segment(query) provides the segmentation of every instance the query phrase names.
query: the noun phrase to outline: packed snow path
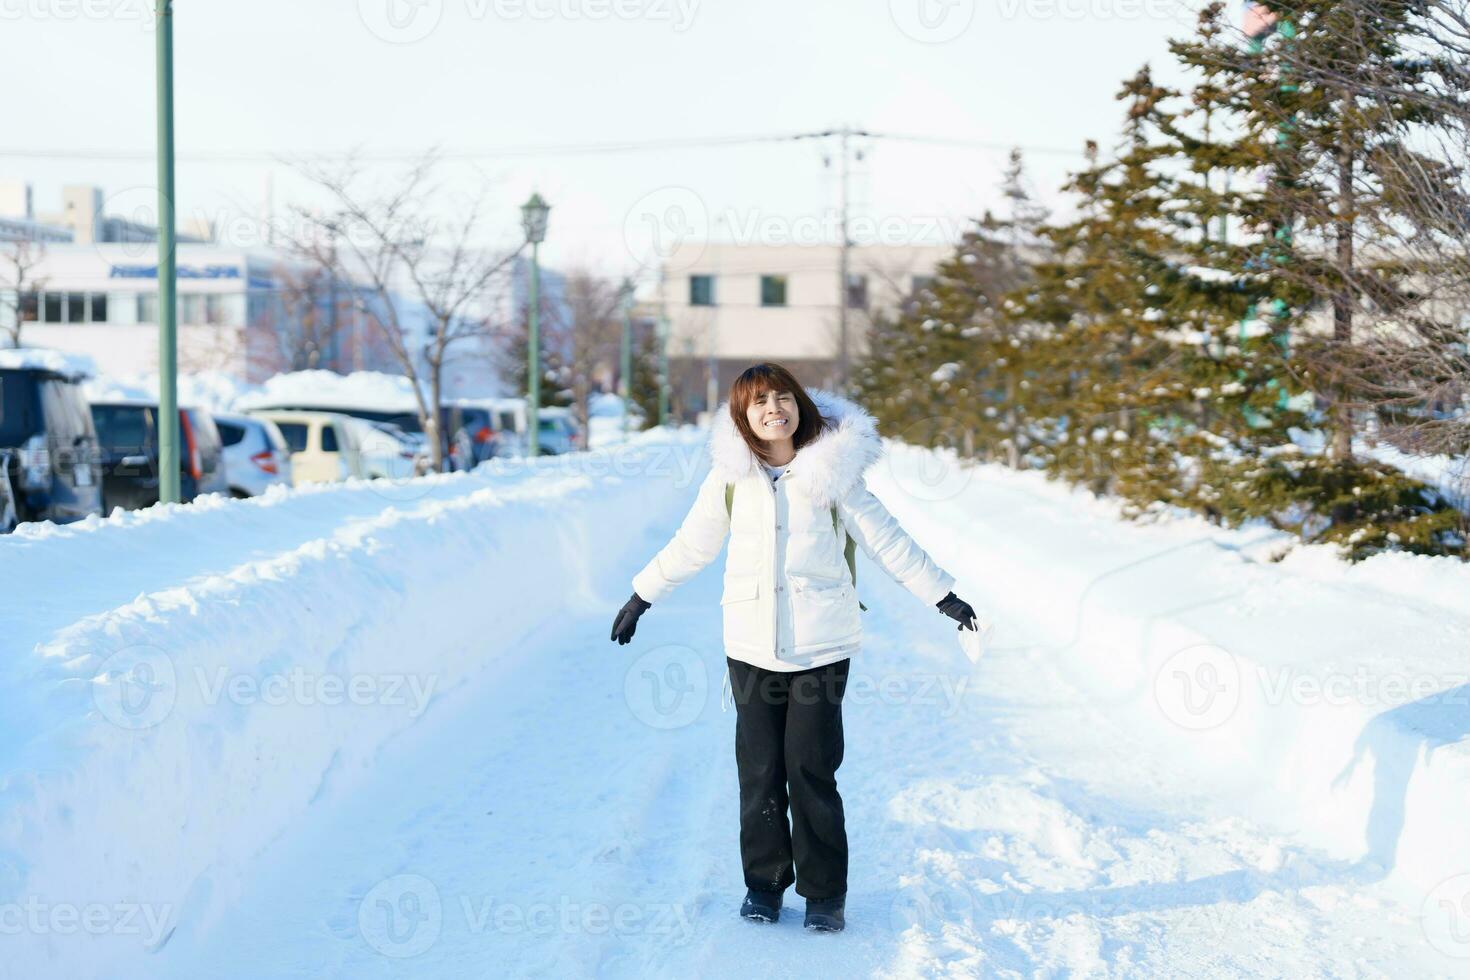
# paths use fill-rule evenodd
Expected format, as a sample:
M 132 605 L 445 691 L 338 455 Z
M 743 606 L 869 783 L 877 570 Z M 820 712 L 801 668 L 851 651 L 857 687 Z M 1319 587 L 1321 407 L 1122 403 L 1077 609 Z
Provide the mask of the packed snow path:
M 776 926 L 742 922 L 732 710 L 721 710 L 720 560 L 644 617 L 629 647 L 608 643 L 608 627 L 634 572 L 673 532 L 693 496 L 694 481 L 642 476 L 491 475 L 476 494 L 546 496 L 549 512 L 535 534 L 507 534 L 497 560 L 475 564 L 447 544 L 437 576 L 404 571 L 456 521 L 480 518 L 463 485 L 395 505 L 392 523 L 351 506 L 296 540 L 288 531 L 217 560 L 220 570 L 352 536 L 366 545 L 346 558 L 371 578 L 392 568 L 402 611 L 375 614 L 397 654 L 372 669 L 423 674 L 434 697 L 371 728 L 373 751 L 332 750 L 300 799 L 234 797 L 238 827 L 279 819 L 255 847 L 228 851 L 171 905 L 168 939 L 110 962 L 101 975 L 165 977 L 806 976 L 1470 976 L 1463 856 L 1466 708 L 1438 695 L 1461 684 L 1470 622 L 1460 568 L 1410 559 L 1346 568 L 1308 551 L 1273 564 L 1282 537 L 1222 532 L 1187 519 L 1143 527 L 1115 521 L 1108 508 L 1029 476 L 957 465 L 897 446 L 869 484 L 997 626 L 979 667 L 962 657 L 949 623 L 860 559 L 866 637 L 844 704 L 847 750 L 840 776 L 852 849 L 847 932 L 836 936 L 805 934 L 795 892 Z M 1428 680 L 1408 696 L 1355 688 L 1346 699 L 1315 695 L 1298 681 L 1359 675 Z M 145 588 L 214 573 L 198 555 L 175 554 Z M 45 936 L 47 954 L 65 961 L 82 937 Z M 299 739 L 344 737 L 337 724 L 301 730 Z M 237 781 L 272 785 L 235 758 Z M 424 604 L 415 592 L 436 587 L 454 600 Z M 239 602 L 203 589 L 190 602 Z M 278 710 L 267 722 L 296 724 L 298 713 Z M 168 840 L 175 826 L 133 828 Z M 299 713 L 351 711 L 307 703 Z M 353 608 L 349 581 L 335 600 Z

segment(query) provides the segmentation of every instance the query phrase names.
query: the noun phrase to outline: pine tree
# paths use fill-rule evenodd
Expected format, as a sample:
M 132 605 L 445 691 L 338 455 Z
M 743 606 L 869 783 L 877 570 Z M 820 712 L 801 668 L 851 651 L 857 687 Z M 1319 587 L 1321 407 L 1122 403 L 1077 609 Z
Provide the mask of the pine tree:
M 964 235 L 953 256 L 938 267 L 930 284 L 915 292 L 897 317 L 877 317 L 869 336 L 869 356 L 857 374 L 857 390 L 887 429 L 912 441 L 930 444 L 944 443 L 1018 466 L 1025 425 L 1018 411 L 1014 324 L 1004 307 L 1005 298 L 1028 279 L 1039 228 L 1046 215 L 1028 189 L 1021 153 L 1012 152 L 1000 187 L 1010 212 L 1003 218 L 988 211 Z
M 1223 25 L 1223 4 L 1207 6 L 1194 39 L 1173 43 L 1174 55 L 1197 76 L 1194 119 L 1208 124 L 1222 114 L 1224 136 L 1200 139 L 1175 131 L 1195 172 L 1235 174 L 1239 190 L 1228 192 L 1195 186 L 1187 198 L 1196 215 L 1217 214 L 1239 233 L 1239 242 L 1205 236 L 1194 247 L 1196 261 L 1228 276 L 1250 300 L 1237 343 L 1219 345 L 1237 368 L 1246 401 L 1241 414 L 1218 415 L 1214 425 L 1229 447 L 1227 462 L 1206 459 L 1206 478 L 1219 493 L 1218 510 L 1231 521 L 1258 515 L 1314 538 L 1343 542 L 1357 557 L 1390 546 L 1437 553 L 1462 547 L 1463 521 L 1434 493 L 1401 473 L 1352 458 L 1354 411 L 1383 391 L 1381 343 L 1367 341 L 1368 325 L 1408 328 L 1434 346 L 1455 333 L 1425 310 L 1422 291 L 1441 252 L 1403 246 L 1445 209 L 1446 164 L 1410 149 L 1415 131 L 1434 124 L 1432 80 L 1449 71 L 1442 59 L 1409 57 L 1418 4 L 1360 0 L 1267 2 L 1277 19 L 1275 34 L 1244 47 Z M 1300 454 L 1284 435 L 1289 426 L 1327 428 L 1326 455 Z M 1312 393 L 1329 407 L 1325 414 L 1312 411 Z M 1250 428 L 1229 424 L 1243 417 Z

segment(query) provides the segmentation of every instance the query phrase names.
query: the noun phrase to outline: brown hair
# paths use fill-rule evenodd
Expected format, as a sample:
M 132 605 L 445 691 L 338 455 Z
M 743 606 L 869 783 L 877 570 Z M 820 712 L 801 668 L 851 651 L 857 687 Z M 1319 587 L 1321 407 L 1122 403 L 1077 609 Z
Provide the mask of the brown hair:
M 747 416 L 747 410 L 751 403 L 773 390 L 790 392 L 798 405 L 799 422 L 793 437 L 793 448 L 797 451 L 832 426 L 831 421 L 823 416 L 805 389 L 789 370 L 773 362 L 763 362 L 746 369 L 732 382 L 729 401 L 730 411 L 735 427 L 753 453 L 765 463 L 770 463 L 770 455 L 765 443 L 751 429 Z

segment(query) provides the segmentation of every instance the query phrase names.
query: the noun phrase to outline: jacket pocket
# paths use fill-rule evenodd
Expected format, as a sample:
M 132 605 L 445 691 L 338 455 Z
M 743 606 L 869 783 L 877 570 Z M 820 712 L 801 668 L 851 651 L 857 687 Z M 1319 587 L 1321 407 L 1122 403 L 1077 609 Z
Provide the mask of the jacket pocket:
M 759 589 L 759 577 L 755 575 L 732 575 L 725 578 L 721 604 L 723 605 L 757 598 Z
M 839 600 L 849 592 L 852 584 L 849 576 L 833 577 L 804 574 L 790 574 L 789 578 L 794 593 L 810 600 L 819 602 Z
M 809 650 L 851 641 L 860 631 L 858 603 L 854 589 L 849 577 L 833 578 L 803 575 L 790 577 L 792 588 L 791 604 L 793 620 L 794 642 L 798 651 Z

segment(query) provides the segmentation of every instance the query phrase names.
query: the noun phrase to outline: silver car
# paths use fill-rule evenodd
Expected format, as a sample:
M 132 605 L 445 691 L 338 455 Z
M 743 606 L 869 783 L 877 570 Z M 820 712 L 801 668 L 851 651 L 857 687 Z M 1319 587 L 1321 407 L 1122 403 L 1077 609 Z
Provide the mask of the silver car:
M 236 497 L 249 497 L 263 494 L 272 485 L 292 486 L 290 451 L 279 428 L 270 420 L 247 415 L 221 413 L 214 416 L 224 447 L 227 474 L 231 494 Z

